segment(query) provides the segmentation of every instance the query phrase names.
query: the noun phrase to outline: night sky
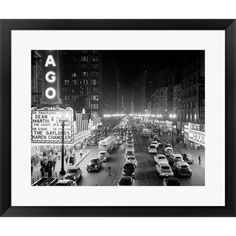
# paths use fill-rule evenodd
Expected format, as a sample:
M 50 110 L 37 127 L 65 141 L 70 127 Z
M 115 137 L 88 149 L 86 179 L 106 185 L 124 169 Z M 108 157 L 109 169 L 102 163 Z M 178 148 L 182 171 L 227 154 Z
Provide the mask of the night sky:
M 156 51 L 152 50 L 151 51 L 141 50 L 137 51 L 131 50 L 122 50 L 112 51 L 101 51 L 102 57 L 103 84 L 104 97 L 107 100 L 113 96 L 114 99 L 114 92 L 113 87 L 115 89 L 117 79 L 124 95 L 124 103 L 128 110 L 130 110 L 130 104 L 133 85 L 134 82 L 137 81 L 145 70 L 150 71 L 157 72 L 166 68 L 170 68 L 170 70 L 174 70 L 178 69 L 186 58 L 190 55 L 194 54 L 197 51 L 183 51 L 179 50 L 171 51 L 173 50 L 165 51 L 167 50 L 159 51 L 161 50 Z

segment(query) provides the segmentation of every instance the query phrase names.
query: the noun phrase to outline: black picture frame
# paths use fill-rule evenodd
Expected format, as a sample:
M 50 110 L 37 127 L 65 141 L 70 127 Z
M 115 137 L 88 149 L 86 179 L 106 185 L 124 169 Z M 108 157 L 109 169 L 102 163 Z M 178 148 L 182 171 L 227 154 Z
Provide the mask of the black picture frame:
M 82 216 L 86 217 L 90 216 L 111 217 L 131 216 L 138 217 L 144 216 L 153 217 L 161 216 L 164 217 L 169 216 L 173 217 L 180 216 L 186 217 L 215 216 L 220 217 L 225 216 L 230 217 L 235 216 L 236 210 L 235 177 L 236 173 L 235 150 L 235 129 L 236 85 L 235 81 L 236 69 L 236 22 L 234 19 L 188 20 L 105 20 L 18 20 L 7 20 L 0 20 L 0 115 L 0 199 L 0 215 L 5 217 L 30 216 L 38 217 L 43 216 L 49 217 L 54 216 Z M 148 207 L 144 206 L 136 207 L 96 207 L 92 206 L 82 207 L 31 207 L 15 207 L 11 205 L 11 120 L 12 118 L 11 113 L 11 30 L 225 30 L 225 90 L 225 149 L 225 206 L 201 207 L 196 206 L 192 207 L 182 207 L 178 206 L 174 207 Z

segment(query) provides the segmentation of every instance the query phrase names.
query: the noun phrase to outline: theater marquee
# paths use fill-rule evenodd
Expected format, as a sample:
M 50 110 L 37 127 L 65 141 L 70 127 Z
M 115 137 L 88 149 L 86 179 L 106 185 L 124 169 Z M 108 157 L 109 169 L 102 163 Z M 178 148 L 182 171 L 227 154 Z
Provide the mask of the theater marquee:
M 62 123 L 61 119 L 66 117 L 64 129 L 64 144 L 73 144 L 74 140 L 74 136 L 73 115 L 73 109 L 71 108 L 63 109 L 59 108 L 55 108 L 43 108 L 42 109 L 32 108 L 31 113 L 31 142 L 34 143 L 60 144 L 62 141 Z

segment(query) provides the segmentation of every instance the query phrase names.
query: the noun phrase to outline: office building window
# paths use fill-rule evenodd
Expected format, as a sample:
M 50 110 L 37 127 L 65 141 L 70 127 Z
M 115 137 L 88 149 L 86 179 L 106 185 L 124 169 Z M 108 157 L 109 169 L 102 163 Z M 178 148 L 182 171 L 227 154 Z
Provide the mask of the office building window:
M 92 62 L 98 62 L 98 56 L 92 56 L 91 59 Z
M 95 72 L 91 72 L 91 76 L 94 77 L 98 77 L 98 72 L 97 71 Z
M 79 81 L 75 79 L 76 80 L 72 80 L 72 84 L 75 86 L 77 86 L 79 83 Z
M 88 62 L 88 56 L 81 56 L 81 61 L 84 62 Z
M 70 100 L 70 96 L 69 95 L 65 95 L 64 98 L 65 101 L 69 101 Z
M 92 85 L 96 85 L 96 79 L 92 79 L 91 82 Z
M 98 95 L 91 95 L 90 99 L 93 101 L 98 101 Z
M 83 71 L 82 74 L 83 77 L 88 77 L 88 72 L 87 71 Z
M 72 78 L 76 78 L 77 76 L 77 74 L 76 73 L 72 73 Z
M 67 86 L 69 85 L 69 80 L 64 80 L 64 85 Z
M 91 104 L 90 108 L 93 109 L 98 109 L 98 104 Z

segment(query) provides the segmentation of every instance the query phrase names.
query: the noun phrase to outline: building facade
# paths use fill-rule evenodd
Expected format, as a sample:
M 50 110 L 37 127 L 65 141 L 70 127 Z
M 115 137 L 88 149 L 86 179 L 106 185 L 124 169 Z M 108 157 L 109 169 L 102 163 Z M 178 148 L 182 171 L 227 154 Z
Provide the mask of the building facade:
M 204 124 L 205 120 L 205 69 L 204 62 L 205 58 L 204 51 L 198 51 L 192 54 L 185 58 L 181 75 L 181 86 L 182 94 L 180 103 L 181 115 L 181 121 L 186 122 L 191 122 L 195 123 Z
M 88 112 L 93 113 L 100 113 L 100 99 L 102 95 L 101 85 L 102 81 L 101 70 L 102 70 L 101 63 L 101 59 L 100 55 L 98 51 L 62 51 L 60 56 L 61 78 L 61 94 L 63 102 L 62 106 L 66 107 L 68 106 L 73 108 L 77 112 L 81 112 L 83 108 Z

